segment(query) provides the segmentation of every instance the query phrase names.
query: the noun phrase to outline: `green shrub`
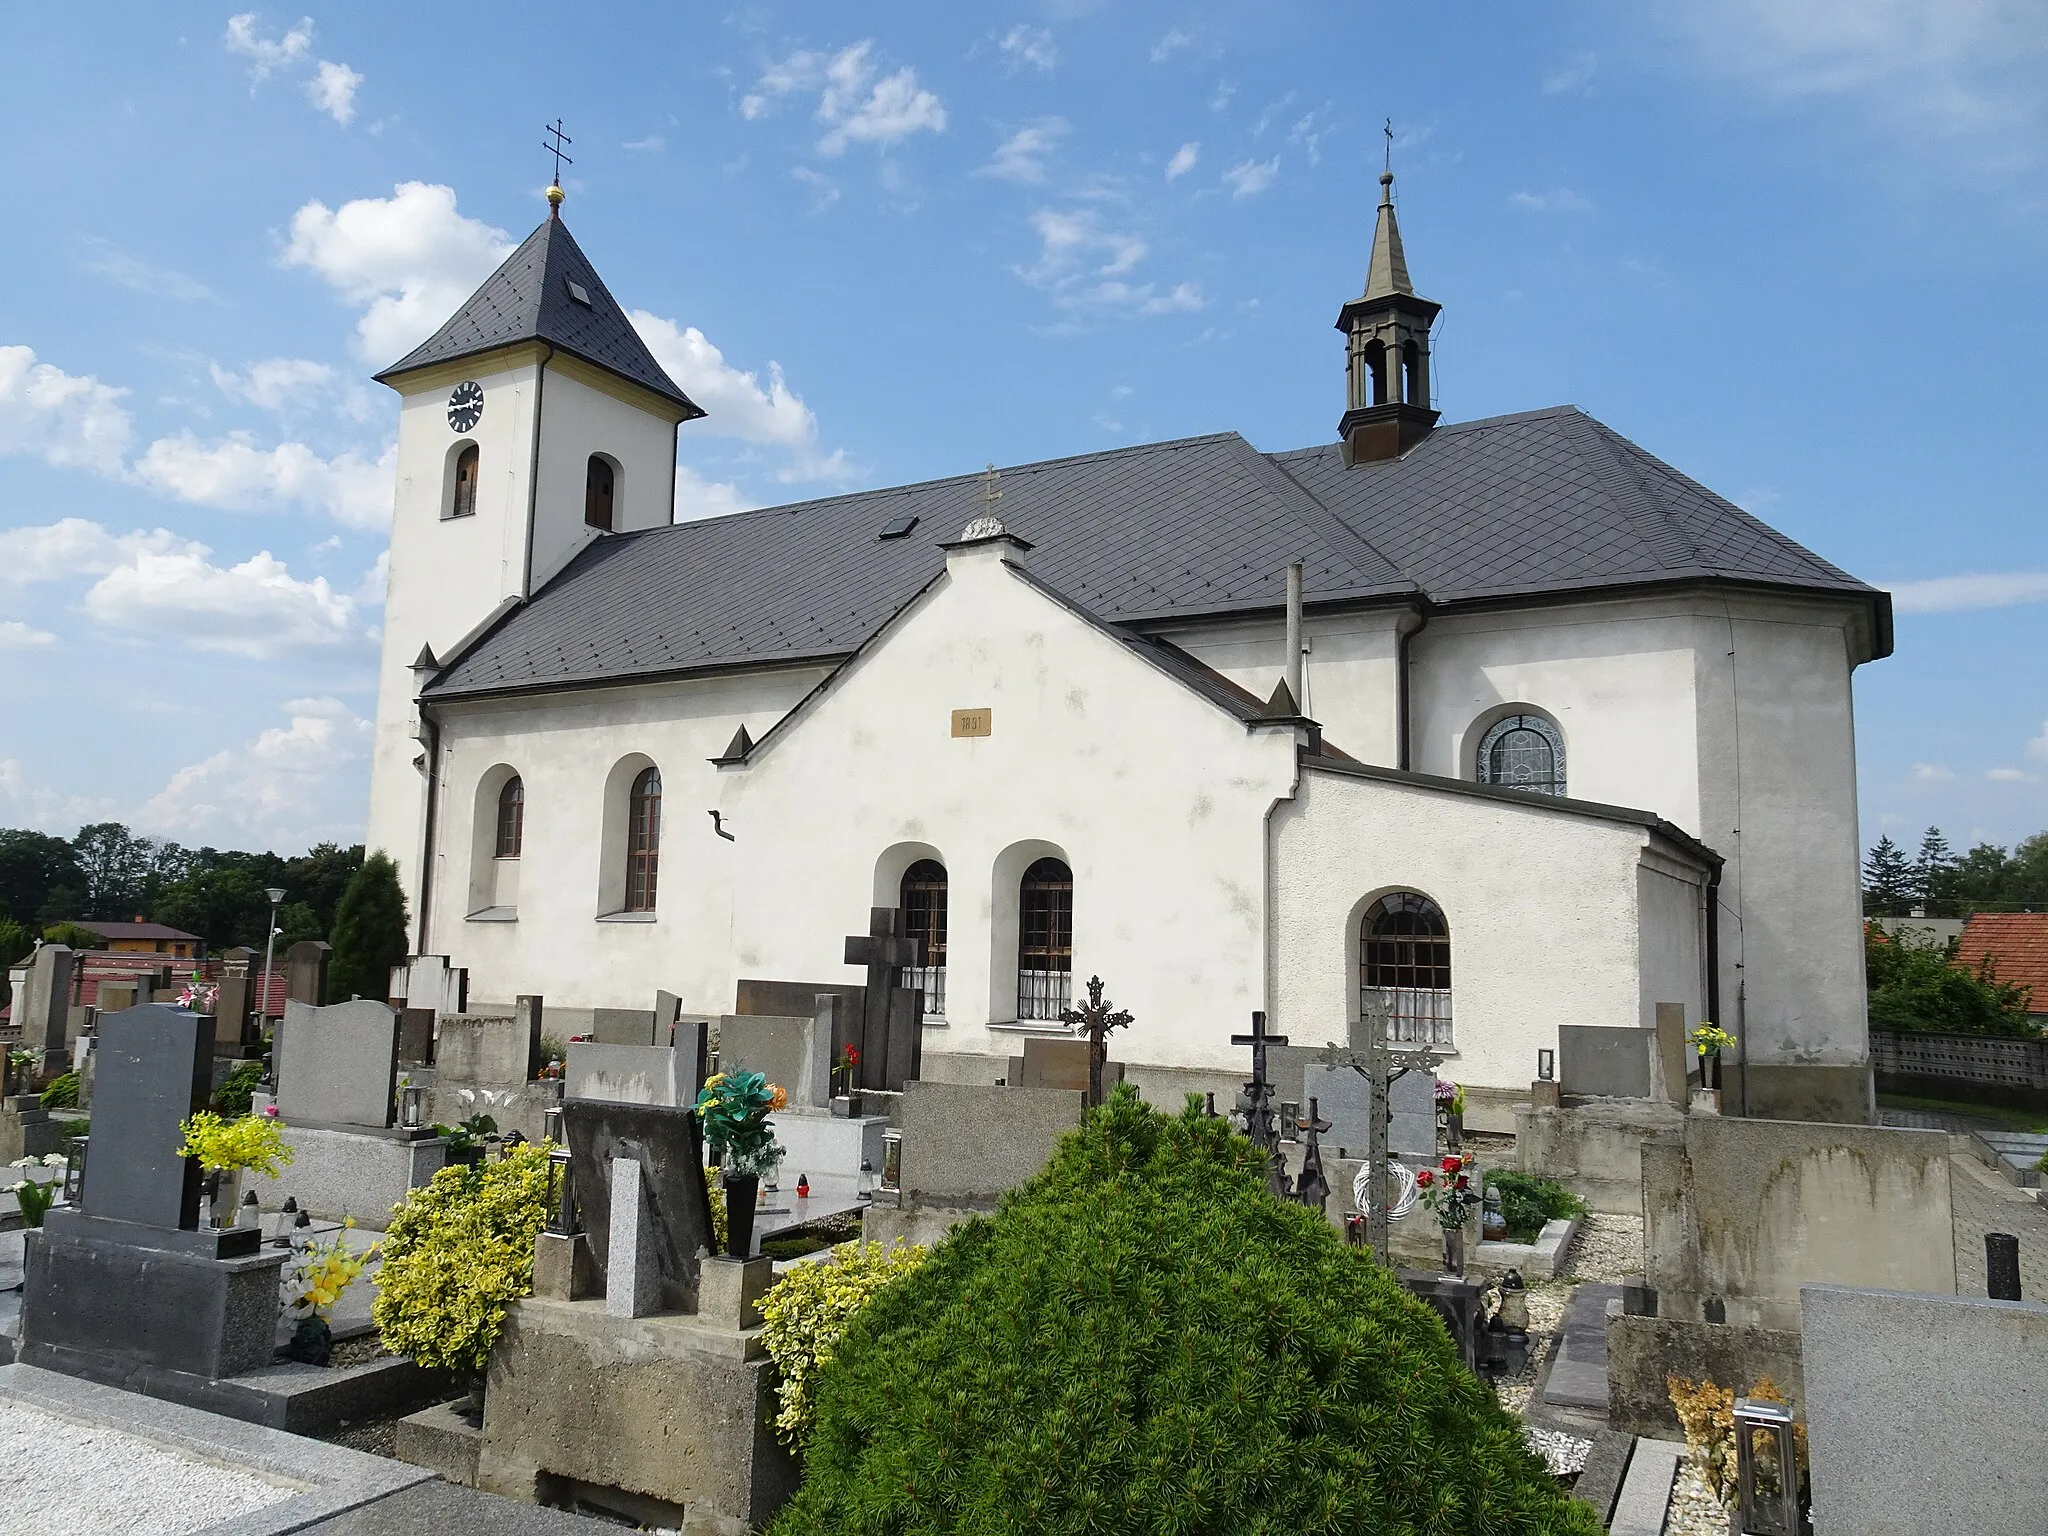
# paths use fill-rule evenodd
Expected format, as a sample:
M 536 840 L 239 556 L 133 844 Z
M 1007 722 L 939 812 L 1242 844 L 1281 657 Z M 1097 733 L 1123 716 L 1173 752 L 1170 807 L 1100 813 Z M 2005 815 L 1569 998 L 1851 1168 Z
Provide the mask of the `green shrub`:
M 2030 1021 L 2029 987 L 1998 980 L 1991 956 L 1985 956 L 1974 970 L 1951 962 L 1951 947 L 1924 930 L 1908 929 L 1895 936 L 1866 922 L 1866 973 L 1869 1023 L 1877 1027 L 1934 1032 L 2038 1039 L 2042 1031 Z
M 105 948 L 108 942 L 104 937 L 77 923 L 67 920 L 47 926 L 43 932 L 44 942 L 50 944 L 61 944 L 73 950 L 92 950 Z
M 44 1109 L 72 1109 L 78 1107 L 80 1092 L 80 1083 L 76 1071 L 63 1073 L 51 1080 L 41 1093 L 40 1102 Z
M 428 1368 L 476 1374 L 484 1371 L 510 1302 L 530 1294 L 535 1244 L 547 1218 L 548 1143 L 532 1142 L 508 1148 L 503 1159 L 440 1170 L 429 1185 L 414 1189 L 395 1211 L 383 1245 L 383 1258 L 372 1315 L 385 1347 Z
M 1463 1367 L 1439 1320 L 1364 1252 L 1348 1248 L 1320 1214 L 1269 1195 L 1262 1154 L 1195 1103 L 1177 1118 L 1150 1112 L 1126 1084 L 1062 1142 L 1048 1168 L 986 1217 L 960 1227 L 914 1272 L 880 1289 L 852 1320 L 819 1380 L 802 1486 L 771 1529 L 780 1536 L 811 1532 L 1100 1534 L 1246 1532 L 1423 1536 L 1598 1536 L 1592 1510 L 1569 1501 L 1487 1386 Z
M 66 1139 L 90 1135 L 90 1120 L 85 1118 L 65 1119 L 58 1124 L 61 1133 Z
M 836 1247 L 830 1261 L 796 1267 L 780 1278 L 761 1303 L 764 1320 L 763 1340 L 778 1372 L 776 1432 L 786 1445 L 800 1449 L 812 1426 L 817 1372 L 832 1359 L 848 1322 L 882 1286 L 919 1266 L 930 1251 L 920 1246 L 901 1246 L 886 1251 L 879 1242 L 853 1242 Z
M 383 852 L 372 853 L 352 877 L 337 906 L 332 927 L 326 1002 L 344 1000 L 354 995 L 382 1001 L 388 996 L 391 970 L 405 961 L 408 948 L 406 903 L 394 861 Z
M 1526 1243 L 1534 1241 L 1548 1221 L 1575 1217 L 1586 1213 L 1587 1207 L 1583 1200 L 1553 1180 L 1511 1170 L 1489 1170 L 1485 1176 L 1485 1186 L 1498 1189 L 1510 1240 Z
M 265 1073 L 264 1063 L 260 1060 L 246 1060 L 233 1067 L 211 1097 L 210 1108 L 226 1117 L 240 1117 L 251 1113 L 253 1091 L 262 1085 Z

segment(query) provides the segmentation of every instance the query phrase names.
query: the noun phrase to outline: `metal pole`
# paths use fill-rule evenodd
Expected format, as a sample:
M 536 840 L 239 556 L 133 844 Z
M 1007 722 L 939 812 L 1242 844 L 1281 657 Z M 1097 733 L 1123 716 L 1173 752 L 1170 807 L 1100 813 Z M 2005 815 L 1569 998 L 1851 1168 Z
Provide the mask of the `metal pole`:
M 1283 674 L 1297 712 L 1307 713 L 1303 699 L 1302 626 L 1302 594 L 1303 566 L 1299 563 L 1291 563 L 1286 567 L 1285 666 Z

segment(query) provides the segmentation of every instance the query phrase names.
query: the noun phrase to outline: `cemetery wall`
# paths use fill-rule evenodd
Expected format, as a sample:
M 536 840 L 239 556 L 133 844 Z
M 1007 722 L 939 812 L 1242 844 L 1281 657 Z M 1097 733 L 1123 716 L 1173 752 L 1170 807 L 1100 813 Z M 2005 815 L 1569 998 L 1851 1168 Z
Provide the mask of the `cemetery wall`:
M 1540 798 L 1461 794 L 1405 779 L 1305 772 L 1296 796 L 1273 813 L 1275 900 L 1273 971 L 1275 1027 L 1295 1040 L 1342 1040 L 1358 1003 L 1359 930 L 1365 909 L 1381 894 L 1398 888 L 1422 892 L 1441 905 L 1451 929 L 1455 1056 L 1443 1071 L 1458 1081 L 1505 1088 L 1529 1083 L 1539 1047 L 1556 1047 L 1559 1024 L 1634 1026 L 1643 1023 L 1644 943 L 1680 947 L 1684 938 L 1655 931 L 1659 916 L 1641 908 L 1637 872 L 1647 856 L 1675 863 L 1662 841 L 1642 825 L 1568 810 Z M 1701 1002 L 1696 991 L 1678 1000 L 1697 1018 Z M 1503 878 L 1503 871 L 1528 871 L 1528 878 Z
M 1972 1532 L 1976 1536 L 2034 1536 L 2048 1504 L 2048 1459 L 2040 1454 L 2048 1433 L 2048 1396 L 2040 1388 L 2041 1361 L 2048 1358 L 2048 1306 L 1811 1284 L 1801 1292 L 1815 1536 L 1919 1536 L 1931 1532 Z
M 1943 1132 L 1687 1116 L 1678 1142 L 1645 1144 L 1642 1152 L 1646 1282 L 1658 1291 L 1663 1315 L 1698 1317 L 1705 1298 L 1724 1298 L 1727 1320 L 1786 1329 L 1797 1325 L 1800 1286 L 1812 1282 L 1882 1282 L 1891 1289 L 1953 1295 L 1956 1287 L 1948 1139 Z
M 1516 1154 L 1520 1170 L 1559 1181 L 1586 1201 L 1594 1211 L 1635 1216 L 1642 1214 L 1644 1193 L 1643 1149 L 1647 1141 L 1678 1139 L 1684 1123 L 1684 1113 L 1674 1106 L 1643 1100 L 1621 1100 L 1554 1108 L 1518 1105 L 1515 1112 Z
M 1741 1396 L 1767 1376 L 1803 1418 L 1807 1406 L 1800 1333 L 1790 1330 L 1731 1324 L 1723 1325 L 1679 1318 L 1617 1315 L 1609 1318 L 1605 1329 L 1609 1428 L 1668 1441 L 1685 1438 L 1670 1397 L 1667 1378 L 1674 1375 L 1693 1381 L 1708 1380 Z

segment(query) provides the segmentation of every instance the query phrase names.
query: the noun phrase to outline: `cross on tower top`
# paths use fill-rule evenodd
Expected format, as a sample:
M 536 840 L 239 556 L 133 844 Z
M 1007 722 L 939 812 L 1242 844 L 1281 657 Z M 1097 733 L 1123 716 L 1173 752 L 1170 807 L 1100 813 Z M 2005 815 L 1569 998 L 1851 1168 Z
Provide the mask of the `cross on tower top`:
M 553 124 L 544 126 L 544 132 L 553 142 L 543 144 L 543 148 L 554 156 L 554 177 L 548 192 L 548 200 L 557 215 L 564 197 L 560 184 L 560 171 L 564 163 L 574 165 L 573 159 L 564 153 L 564 147 L 574 141 L 562 130 L 562 120 L 558 117 Z
M 1391 174 L 1391 152 L 1394 140 L 1394 133 L 1391 126 L 1391 117 L 1385 120 L 1383 131 L 1385 142 L 1383 164 L 1383 175 L 1390 178 Z

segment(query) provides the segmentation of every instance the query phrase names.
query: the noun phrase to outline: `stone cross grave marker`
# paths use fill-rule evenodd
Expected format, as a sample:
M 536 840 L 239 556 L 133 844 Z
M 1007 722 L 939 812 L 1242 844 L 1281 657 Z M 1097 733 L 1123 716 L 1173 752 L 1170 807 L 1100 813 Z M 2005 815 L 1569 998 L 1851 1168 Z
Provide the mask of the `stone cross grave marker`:
M 1251 1013 L 1252 1025 L 1250 1034 L 1232 1035 L 1232 1044 L 1250 1046 L 1253 1054 L 1253 1074 L 1241 1097 L 1239 1107 L 1246 1117 L 1247 1134 L 1252 1142 L 1268 1154 L 1268 1182 L 1276 1196 L 1285 1199 L 1289 1192 L 1272 1105 L 1273 1094 L 1267 1072 L 1267 1047 L 1288 1045 L 1288 1037 L 1267 1032 L 1267 1014 L 1261 1009 Z
M 699 1278 L 699 1250 L 712 1244 L 711 1214 L 705 1179 L 701 1136 L 694 1111 L 678 1107 L 610 1103 L 569 1098 L 564 1101 L 564 1125 L 570 1153 L 570 1178 L 592 1259 L 608 1270 L 612 1253 L 614 1163 L 621 1158 L 638 1164 L 639 1221 L 645 1224 L 644 1234 L 635 1234 L 633 1252 L 640 1253 L 640 1242 L 650 1243 L 661 1278 L 662 1304 L 671 1310 L 695 1310 Z M 622 1276 L 635 1306 L 647 1306 L 652 1299 L 631 1278 Z
M 279 1028 L 277 1109 L 286 1122 L 382 1131 L 394 1122 L 393 1090 L 397 1069 L 399 1015 L 386 1003 L 364 999 L 316 1008 L 292 998 Z
M 903 934 L 904 920 L 901 909 L 872 907 L 869 934 L 848 936 L 845 941 L 844 964 L 865 966 L 867 977 L 858 1045 L 860 1086 L 865 1089 L 900 1091 L 921 1073 L 922 993 L 895 986 L 899 972 L 921 964 L 921 941 Z
M 1375 1110 L 1369 1117 L 1369 1147 L 1367 1155 L 1375 1197 L 1370 1203 L 1368 1225 L 1371 1247 L 1382 1264 L 1389 1263 L 1388 1196 L 1385 1177 L 1392 1082 L 1410 1071 L 1429 1071 L 1433 1094 L 1435 1066 L 1441 1058 L 1427 1050 L 1392 1052 L 1388 1040 L 1388 1013 L 1384 1000 L 1375 996 L 1348 1029 L 1350 1046 L 1341 1048 L 1331 1041 L 1322 1055 L 1323 1065 L 1349 1068 L 1367 1080 Z

